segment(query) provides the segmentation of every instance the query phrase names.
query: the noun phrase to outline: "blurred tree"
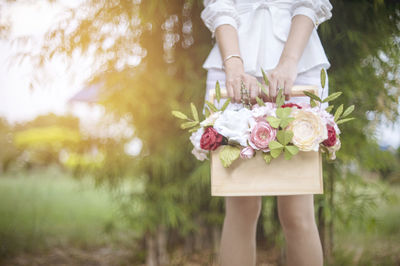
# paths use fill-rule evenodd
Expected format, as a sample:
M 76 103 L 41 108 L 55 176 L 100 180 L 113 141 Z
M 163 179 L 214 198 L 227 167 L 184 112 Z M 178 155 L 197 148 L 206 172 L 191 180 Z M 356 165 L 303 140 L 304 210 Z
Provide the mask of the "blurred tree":
M 340 1 L 336 0 L 331 2 L 334 8 L 332 17 L 330 21 L 321 25 L 319 33 L 325 49 L 332 66 L 329 70 L 330 79 L 329 86 L 331 92 L 339 90 L 344 92 L 339 101 L 345 105 L 355 104 L 356 108 L 354 115 L 358 119 L 342 127 L 346 135 L 342 138 L 342 147 L 334 164 L 330 165 L 325 164 L 324 175 L 325 195 L 317 195 L 318 222 L 325 253 L 330 261 L 334 242 L 334 222 L 343 204 L 343 194 L 337 193 L 335 187 L 340 186 L 346 186 L 349 178 L 353 177 L 360 184 L 366 185 L 365 172 L 374 168 L 382 169 L 392 160 L 388 161 L 386 156 L 375 156 L 380 153 L 375 136 L 376 125 L 381 121 L 382 115 L 393 121 L 398 117 L 398 108 L 400 92 L 400 44 L 399 40 L 400 32 L 400 6 L 398 1 L 380 1 L 376 0 L 360 1 Z M 355 201 L 345 203 L 354 208 L 363 209 L 362 205 L 373 203 L 373 201 Z M 357 194 L 356 190 L 350 191 L 350 198 L 364 197 L 361 193 Z M 386 193 L 382 192 L 379 196 L 384 197 Z
M 170 114 L 171 109 L 187 110 L 189 101 L 194 101 L 199 107 L 204 102 L 205 72 L 200 68 L 212 44 L 211 35 L 200 20 L 200 13 L 203 7 L 201 0 L 139 1 L 118 0 L 102 1 L 91 0 L 82 3 L 78 8 L 69 10 L 67 18 L 49 31 L 39 56 L 33 58 L 39 68 L 48 60 L 57 55 L 71 56 L 74 52 L 97 57 L 92 83 L 104 83 L 103 92 L 108 91 L 101 101 L 108 111 L 121 116 L 128 114 L 132 116 L 136 134 L 143 142 L 142 152 L 135 160 L 122 155 L 122 145 L 108 145 L 105 167 L 96 173 L 100 180 L 112 179 L 116 174 L 130 176 L 143 184 L 143 190 L 132 191 L 125 195 L 123 207 L 133 226 L 143 232 L 148 265 L 164 265 L 168 263 L 167 241 L 178 241 L 182 235 L 186 235 L 186 247 L 201 246 L 211 234 L 203 230 L 213 228 L 214 239 L 218 239 L 218 229 L 222 225 L 223 207 L 222 198 L 210 198 L 208 164 L 196 162 L 190 154 L 190 146 L 187 137 Z M 340 100 L 346 105 L 355 104 L 357 120 L 343 127 L 342 149 L 335 164 L 325 164 L 325 194 L 316 196 L 316 208 L 319 226 L 325 251 L 329 255 L 333 247 L 334 222 L 343 205 L 341 201 L 344 194 L 336 192 L 336 188 L 346 184 L 349 177 L 361 184 L 366 181 L 360 176 L 374 165 L 378 167 L 385 157 L 375 158 L 371 164 L 370 155 L 377 146 L 373 137 L 376 124 L 382 114 L 392 120 L 396 118 L 399 93 L 399 1 L 370 0 L 356 1 L 344 1 L 332 0 L 333 18 L 319 26 L 319 33 L 332 66 L 329 71 L 331 92 L 338 90 L 345 92 Z M 264 212 L 270 214 L 277 220 L 276 211 Z M 353 208 L 359 207 L 359 201 L 353 201 Z M 349 191 L 355 197 L 359 196 L 356 190 Z M 269 208 L 275 208 L 273 204 L 268 204 Z M 193 239 L 186 234 L 194 235 Z
M 13 131 L 13 144 L 21 153 L 23 158 L 20 158 L 27 167 L 38 166 L 47 166 L 53 163 L 60 164 L 60 152 L 64 149 L 71 149 L 81 142 L 81 134 L 79 130 L 79 119 L 72 116 L 60 116 L 50 113 L 51 114 L 41 115 L 30 121 L 19 123 L 14 126 Z
M 12 125 L 9 124 L 6 119 L 0 117 L 0 148 L 1 146 L 0 153 L 0 174 L 7 171 L 16 160 L 16 159 L 20 154 L 20 153 L 13 143 L 13 129 Z

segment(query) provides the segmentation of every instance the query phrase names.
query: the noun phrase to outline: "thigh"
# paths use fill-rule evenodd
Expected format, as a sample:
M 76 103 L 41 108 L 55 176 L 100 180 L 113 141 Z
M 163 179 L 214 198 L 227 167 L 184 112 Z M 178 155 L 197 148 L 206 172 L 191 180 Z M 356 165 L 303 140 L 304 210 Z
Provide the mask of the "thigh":
M 225 197 L 225 202 L 226 214 L 229 215 L 233 214 L 234 215 L 240 215 L 241 217 L 254 218 L 258 217 L 259 213 L 260 213 L 262 204 L 261 197 L 262 196 L 232 196 L 228 197 Z
M 304 195 L 291 195 L 277 196 L 277 204 L 279 217 L 282 223 L 286 223 L 284 222 L 290 223 L 293 221 L 299 221 L 297 222 L 306 221 L 312 221 L 315 219 L 314 212 L 314 194 L 306 194 Z

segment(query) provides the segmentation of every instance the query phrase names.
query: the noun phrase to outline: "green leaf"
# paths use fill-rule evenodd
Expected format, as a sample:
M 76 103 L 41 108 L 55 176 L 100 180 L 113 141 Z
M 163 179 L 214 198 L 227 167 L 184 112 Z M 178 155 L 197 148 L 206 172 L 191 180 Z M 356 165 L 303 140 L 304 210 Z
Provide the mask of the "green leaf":
M 316 107 L 317 105 L 317 104 L 314 99 L 311 99 L 310 102 L 311 107 Z
M 195 127 L 194 127 L 188 130 L 188 132 L 192 133 L 193 132 L 197 131 L 200 127 L 201 126 L 197 126 Z
M 284 157 L 286 160 L 290 160 L 293 156 L 292 154 L 285 149 L 284 152 Z
M 341 104 L 337 109 L 334 115 L 334 121 L 337 121 L 340 117 L 343 111 L 343 104 Z
M 291 155 L 295 155 L 299 152 L 299 148 L 297 146 L 291 145 L 287 145 L 289 146 L 285 146 L 285 151 L 289 152 Z
M 278 108 L 282 106 L 284 103 L 283 89 L 279 89 L 276 99 L 276 104 Z
M 286 145 L 292 140 L 293 136 L 293 132 L 289 130 L 280 130 L 279 132 L 278 130 L 277 137 L 278 141 L 283 145 Z
M 190 103 L 193 116 L 193 117 L 195 121 L 199 121 L 199 118 L 197 110 L 194 104 L 193 103 L 192 101 L 191 103 Z
M 292 111 L 292 108 L 277 108 L 276 113 L 277 117 L 281 118 L 285 118 L 289 117 Z
M 256 100 L 259 106 L 265 106 L 265 105 L 264 101 L 259 98 L 260 97 L 256 96 Z
M 210 112 L 209 108 L 205 108 L 205 114 L 206 118 L 210 116 Z
M 331 101 L 339 97 L 342 93 L 343 92 L 336 92 L 331 94 L 322 101 L 323 103 Z
M 262 75 L 265 83 L 267 87 L 268 85 L 269 87 L 269 82 L 267 76 L 262 68 L 261 69 Z
M 283 149 L 283 147 L 279 149 L 277 149 L 271 150 L 270 153 L 272 157 L 272 158 L 276 158 L 282 153 Z
M 293 117 L 288 117 L 286 118 L 282 118 L 280 124 L 280 126 L 283 128 L 285 128 L 294 120 L 296 119 Z
M 326 72 L 324 68 L 322 68 L 321 71 L 320 75 L 321 81 L 321 87 L 323 88 L 325 87 L 326 79 Z
M 268 116 L 266 119 L 270 125 L 274 128 L 278 128 L 280 124 L 281 120 L 281 119 L 271 116 Z
M 326 109 L 325 107 L 325 112 L 326 110 L 329 114 L 330 113 L 334 107 L 334 105 L 332 105 L 328 106 Z
M 304 95 L 305 95 L 311 98 L 312 99 L 313 99 L 320 102 L 322 101 L 318 96 L 312 93 L 307 91 L 303 91 Z
M 196 121 L 188 121 L 190 122 L 186 122 L 181 124 L 181 128 L 184 129 L 189 128 L 195 126 L 200 122 Z
M 272 156 L 268 153 L 263 153 L 263 157 L 266 163 L 269 164 L 271 162 L 272 158 Z
M 290 117 L 289 117 L 292 111 L 292 108 L 278 108 L 276 111 L 276 113 L 280 120 L 280 126 L 283 128 L 285 128 L 290 122 L 294 120 L 294 118 Z M 271 125 L 272 127 L 272 124 Z
M 346 109 L 343 113 L 342 117 L 346 117 L 347 116 L 353 112 L 355 107 L 356 106 L 352 105 L 347 108 Z
M 210 102 L 206 100 L 207 101 L 205 101 L 208 106 L 213 112 L 217 112 L 218 110 L 213 103 Z
M 264 85 L 259 82 L 258 83 L 258 84 L 261 89 L 263 93 L 264 91 L 264 95 L 265 93 L 268 97 L 269 96 L 269 92 L 267 90 Z
M 183 113 L 182 112 L 173 110 L 172 113 L 172 115 L 178 118 L 183 119 L 188 119 L 188 117 Z
M 356 119 L 353 117 L 349 117 L 351 118 L 346 118 L 338 120 L 336 123 L 337 125 L 350 121 Z
M 217 81 L 216 84 L 215 89 L 215 93 L 218 104 L 219 103 L 221 98 L 221 94 L 219 81 Z
M 273 140 L 269 142 L 269 145 L 268 145 L 271 150 L 275 149 L 279 149 L 284 147 L 282 144 L 276 141 Z
M 227 107 L 231 101 L 231 100 L 230 96 L 229 99 L 228 97 L 221 108 L 221 111 L 224 111 Z
M 234 161 L 239 158 L 240 152 L 240 148 L 239 148 L 236 146 L 228 145 L 224 145 L 222 149 L 219 154 L 219 158 L 220 158 L 222 164 L 225 168 L 230 166 L 232 163 Z

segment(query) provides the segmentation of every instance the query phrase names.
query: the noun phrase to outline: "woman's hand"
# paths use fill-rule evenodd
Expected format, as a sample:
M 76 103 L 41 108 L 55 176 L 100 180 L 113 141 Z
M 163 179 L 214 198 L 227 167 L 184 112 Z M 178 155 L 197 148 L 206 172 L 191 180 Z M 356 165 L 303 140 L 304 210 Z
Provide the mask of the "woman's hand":
M 266 73 L 269 83 L 269 94 L 268 101 L 275 101 L 278 92 L 280 88 L 284 90 L 283 91 L 285 96 L 285 100 L 289 100 L 290 98 L 291 89 L 295 80 L 297 76 L 297 60 L 289 58 L 281 58 L 281 59 L 276 67 L 270 71 Z
M 242 62 L 239 58 L 233 57 L 228 59 L 225 63 L 225 71 L 226 77 L 225 84 L 227 91 L 228 95 L 231 99 L 231 102 L 241 103 L 241 82 L 243 82 L 245 88 L 249 90 L 250 100 L 251 105 L 256 103 L 256 97 L 259 93 L 259 88 L 258 81 L 255 77 L 244 72 L 244 67 Z

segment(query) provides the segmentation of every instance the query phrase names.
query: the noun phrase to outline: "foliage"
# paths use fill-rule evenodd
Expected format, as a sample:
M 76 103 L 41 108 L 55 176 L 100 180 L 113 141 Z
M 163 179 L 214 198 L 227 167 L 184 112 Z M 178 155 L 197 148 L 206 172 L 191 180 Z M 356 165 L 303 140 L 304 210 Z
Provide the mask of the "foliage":
M 125 194 L 129 200 L 125 206 L 129 207 L 129 202 L 141 202 L 146 212 L 125 212 L 129 220 L 146 232 L 160 233 L 159 224 L 178 229 L 180 235 L 199 227 L 220 226 L 222 222 L 222 199 L 210 198 L 207 164 L 202 165 L 189 158 L 190 150 L 186 144 L 187 136 L 182 134 L 170 112 L 178 109 L 188 113 L 190 109 L 185 110 L 186 102 L 193 101 L 196 105 L 202 103 L 205 84 L 205 73 L 200 67 L 211 47 L 210 33 L 204 26 L 199 15 L 203 7 L 201 1 L 131 1 L 125 0 L 97 1 L 84 1 L 81 6 L 67 12 L 67 18 L 50 30 L 39 55 L 29 55 L 39 69 L 49 60 L 60 55 L 70 56 L 75 52 L 96 57 L 97 61 L 91 83 L 104 83 L 101 102 L 108 111 L 120 116 L 132 115 L 136 134 L 144 143 L 141 155 L 133 159 L 123 154 L 122 144 L 111 141 L 103 146 L 105 155 L 104 168 L 94 172 L 100 182 L 117 177 L 126 177 L 140 181 L 144 189 L 140 192 L 131 191 Z M 335 193 L 338 183 L 344 185 L 351 179 L 361 182 L 360 177 L 370 170 L 383 176 L 388 166 L 384 157 L 378 157 L 370 152 L 377 150 L 373 132 L 377 121 L 369 120 L 366 114 L 372 112 L 377 119 L 383 114 L 392 121 L 398 117 L 399 82 L 398 77 L 400 62 L 398 37 L 400 16 L 398 1 L 365 0 L 361 1 L 347 1 L 331 0 L 334 7 L 332 19 L 319 26 L 320 37 L 332 66 L 329 70 L 329 86 L 334 94 L 336 88 L 344 92 L 340 102 L 345 106 L 359 106 L 352 114 L 358 119 L 342 126 L 348 137 L 343 139 L 337 162 L 325 165 L 325 194 L 316 197 L 316 206 L 319 226 L 323 242 L 328 234 L 323 232 L 336 230 L 332 219 L 346 204 L 334 205 L 336 199 L 344 195 Z M 344 170 L 355 165 L 359 171 L 351 174 Z M 357 196 L 358 190 L 348 192 L 347 196 Z M 339 107 L 338 116 L 347 112 Z M 385 153 L 387 157 L 394 158 L 394 153 Z
M 55 246 L 71 246 L 80 247 L 101 245 L 130 240 L 138 235 L 131 231 L 125 221 L 120 218 L 116 209 L 117 205 L 109 191 L 95 189 L 92 180 L 88 179 L 77 181 L 72 179 L 69 173 L 58 167 L 52 165 L 44 168 L 28 172 L 8 173 L 0 176 L 0 212 L 2 216 L 0 220 L 0 260 L 26 252 L 36 252 L 49 249 Z M 125 182 L 123 186 L 128 186 L 129 182 Z

